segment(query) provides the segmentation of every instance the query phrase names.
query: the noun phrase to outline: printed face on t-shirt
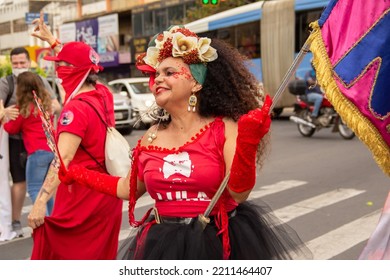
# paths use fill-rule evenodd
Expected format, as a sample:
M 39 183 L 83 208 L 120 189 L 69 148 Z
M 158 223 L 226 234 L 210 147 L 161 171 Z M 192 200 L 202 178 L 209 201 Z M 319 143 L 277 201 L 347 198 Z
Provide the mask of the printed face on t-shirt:
M 164 158 L 163 170 L 164 178 L 166 179 L 170 177 L 171 175 L 176 174 L 180 174 L 186 177 L 190 177 L 191 173 L 191 161 L 187 152 L 183 152 L 181 153 L 175 154 L 171 154 L 165 157 Z

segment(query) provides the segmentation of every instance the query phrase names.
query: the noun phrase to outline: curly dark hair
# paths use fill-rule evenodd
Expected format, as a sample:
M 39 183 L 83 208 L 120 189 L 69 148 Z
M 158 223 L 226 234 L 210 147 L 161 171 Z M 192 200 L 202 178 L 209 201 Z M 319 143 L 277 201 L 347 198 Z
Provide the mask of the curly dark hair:
M 18 75 L 17 80 L 16 94 L 17 100 L 17 105 L 19 106 L 20 114 L 24 117 L 28 117 L 30 114 L 30 109 L 31 103 L 35 105 L 34 114 L 35 115 L 39 112 L 35 104 L 34 99 L 32 91 L 35 91 L 37 95 L 40 99 L 42 103 L 43 107 L 46 111 L 51 112 L 51 98 L 50 94 L 47 90 L 44 85 L 41 77 L 36 74 L 32 72 L 27 71 L 22 73 Z
M 238 50 L 233 47 L 229 44 L 219 39 L 212 39 L 211 46 L 217 50 L 218 56 L 216 60 L 207 63 L 207 72 L 205 80 L 200 91 L 196 93 L 198 105 L 197 109 L 200 115 L 204 117 L 227 117 L 237 121 L 243 115 L 254 109 L 261 107 L 264 99 L 259 81 L 256 78 L 249 70 L 245 62 L 247 58 L 240 54 Z M 258 166 L 261 168 L 269 151 L 269 145 L 270 137 L 268 133 L 260 143 L 258 148 L 257 159 Z M 166 127 L 170 119 L 161 122 L 162 127 Z M 162 115 L 163 109 L 158 111 Z
M 245 62 L 247 58 L 240 54 L 238 50 L 233 47 L 229 44 L 219 39 L 212 39 L 211 46 L 217 49 L 218 57 L 217 59 L 207 64 L 207 74 L 202 89 L 197 96 L 199 104 L 198 110 L 201 116 L 219 116 L 228 117 L 236 121 L 243 115 L 254 109 L 261 107 L 264 97 L 261 92 L 260 84 L 256 78 L 249 70 Z M 257 159 L 258 167 L 261 168 L 269 151 L 269 145 L 270 138 L 268 133 L 260 143 L 258 148 Z
M 218 59 L 207 63 L 207 72 L 205 80 L 200 91 L 196 93 L 198 106 L 197 109 L 200 115 L 204 117 L 228 117 L 236 121 L 243 115 L 254 109 L 261 107 L 264 97 L 261 92 L 261 87 L 255 76 L 250 72 L 247 65 L 245 65 L 246 57 L 240 54 L 238 50 L 234 48 L 229 44 L 219 39 L 212 39 L 211 46 L 218 50 Z M 164 123 L 169 123 L 170 119 Z M 162 115 L 162 108 L 160 112 Z
M 260 107 L 259 101 L 263 99 L 260 93 L 259 83 L 255 77 L 248 69 L 247 65 L 245 65 L 245 58 L 237 50 L 227 43 L 221 40 L 216 39 L 212 39 L 211 46 L 218 50 L 218 58 L 211 62 L 207 63 L 207 74 L 202 89 L 197 96 L 199 104 L 198 108 L 200 115 L 207 117 L 214 116 L 220 116 L 229 117 L 236 121 L 244 114 L 253 109 Z

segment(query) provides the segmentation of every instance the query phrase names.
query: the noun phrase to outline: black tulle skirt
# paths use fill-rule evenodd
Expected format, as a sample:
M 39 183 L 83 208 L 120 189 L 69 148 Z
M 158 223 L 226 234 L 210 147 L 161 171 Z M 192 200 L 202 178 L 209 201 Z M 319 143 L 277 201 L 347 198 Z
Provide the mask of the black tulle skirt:
M 213 220 L 204 228 L 197 218 L 192 219 L 188 224 L 174 222 L 155 224 L 149 223 L 155 219 L 152 215 L 148 222 L 143 225 L 137 232 L 124 241 L 118 253 L 118 259 L 169 260 L 218 260 L 223 259 L 223 251 L 222 238 Z M 267 205 L 261 205 L 245 202 L 237 207 L 234 215 L 230 215 L 228 224 L 229 240 L 231 250 L 229 258 L 235 260 L 266 260 L 289 259 L 311 259 L 311 253 L 304 245 L 295 231 L 289 226 L 280 222 L 272 213 Z

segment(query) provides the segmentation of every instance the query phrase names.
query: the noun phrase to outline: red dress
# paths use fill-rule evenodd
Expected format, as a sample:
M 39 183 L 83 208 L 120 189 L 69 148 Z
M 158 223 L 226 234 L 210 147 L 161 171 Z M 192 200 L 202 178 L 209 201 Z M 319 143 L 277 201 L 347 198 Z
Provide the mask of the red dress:
M 122 200 L 93 190 L 77 183 L 68 186 L 61 183 L 57 190 L 53 212 L 50 217 L 46 217 L 44 225 L 34 230 L 33 234 L 34 244 L 31 259 L 68 259 L 73 260 L 82 259 L 87 260 L 110 259 L 116 259 L 118 240 L 122 217 Z M 80 94 L 66 104 L 59 119 L 57 129 L 58 135 L 63 132 L 69 132 L 82 138 L 81 145 L 104 166 L 105 126 L 92 108 L 87 104 L 76 99 L 87 99 L 104 116 L 108 116 L 108 123 L 114 124 L 113 109 L 113 97 L 106 87 L 97 84 L 97 90 Z M 71 163 L 82 165 L 89 169 L 105 172 L 80 146 Z

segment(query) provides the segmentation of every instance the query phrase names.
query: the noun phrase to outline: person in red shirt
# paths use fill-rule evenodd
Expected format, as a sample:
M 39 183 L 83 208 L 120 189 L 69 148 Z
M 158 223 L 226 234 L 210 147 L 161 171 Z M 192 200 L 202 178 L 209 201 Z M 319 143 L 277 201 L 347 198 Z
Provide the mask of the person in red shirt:
M 29 226 L 33 228 L 33 238 L 34 242 L 31 259 L 84 260 L 103 260 L 116 259 L 120 227 L 122 220 L 122 200 L 99 192 L 77 183 L 71 184 L 64 184 L 58 179 L 59 163 L 55 158 L 55 164 L 50 166 L 48 173 L 37 199 L 28 217 Z M 43 16 L 32 23 L 37 24 L 33 35 L 48 43 L 56 51 L 56 56 L 43 58 L 56 63 L 56 75 L 61 80 L 61 84 L 65 91 L 64 105 L 56 129 L 56 144 L 63 163 L 68 169 L 73 165 L 78 165 L 107 174 L 104 149 L 105 145 L 106 125 L 101 121 L 100 117 L 105 119 L 107 124 L 111 126 L 115 124 L 113 101 L 113 95 L 106 86 L 98 82 L 97 74 L 102 68 L 99 64 L 99 55 L 88 45 L 82 42 L 70 42 L 62 45 L 52 34 L 44 23 Z M 47 201 L 55 194 L 55 203 L 51 217 L 45 217 L 44 213 Z
M 45 133 L 42 127 L 42 122 L 38 112 L 38 109 L 34 101 L 33 90 L 40 99 L 45 110 L 51 114 L 51 119 L 53 119 L 53 115 L 51 103 L 51 98 L 50 94 L 45 87 L 41 79 L 37 74 L 30 72 L 24 72 L 19 75 L 17 81 L 17 89 L 16 94 L 17 100 L 17 104 L 20 114 L 16 119 L 4 123 L 4 129 L 10 134 L 17 134 L 21 133 L 23 137 L 23 142 L 27 152 L 26 177 L 27 191 L 34 204 L 48 170 L 49 166 L 53 159 L 53 155 L 47 143 Z M 48 201 L 46 214 L 50 216 L 53 206 L 53 198 Z

